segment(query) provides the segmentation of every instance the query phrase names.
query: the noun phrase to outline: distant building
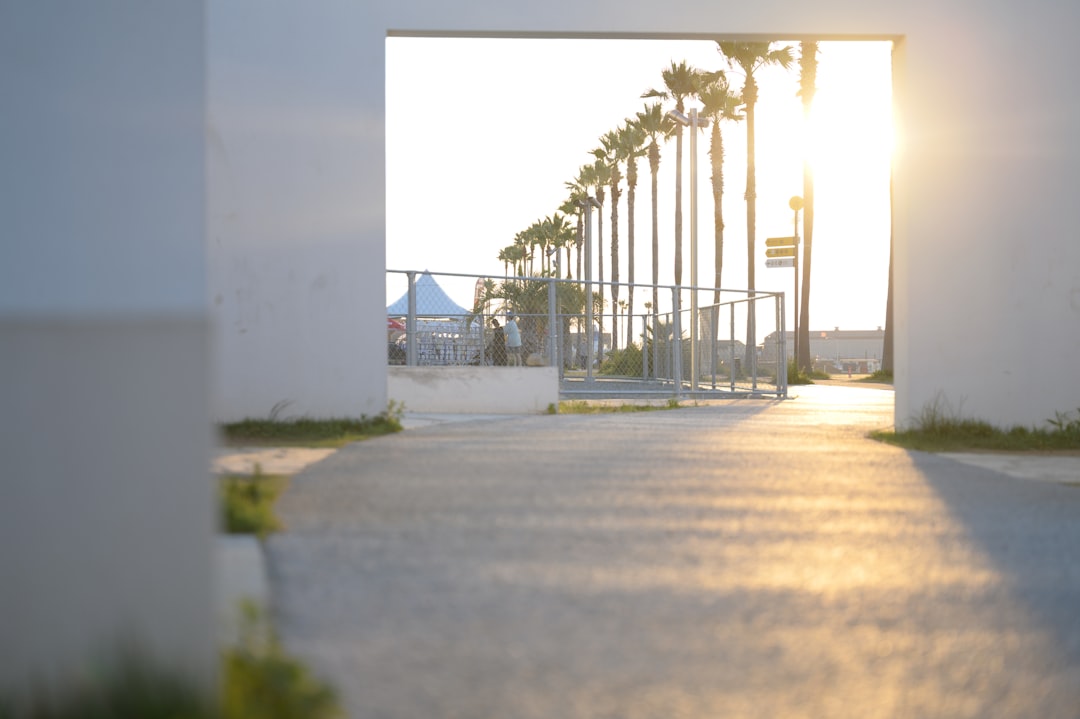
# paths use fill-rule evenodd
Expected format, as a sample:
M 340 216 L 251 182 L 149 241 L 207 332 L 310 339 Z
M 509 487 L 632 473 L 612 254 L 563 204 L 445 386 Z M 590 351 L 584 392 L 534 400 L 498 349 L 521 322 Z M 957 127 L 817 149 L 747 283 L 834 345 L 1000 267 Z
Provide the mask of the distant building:
M 875 330 L 841 330 L 837 327 L 830 331 L 821 330 L 809 332 L 810 353 L 814 370 L 830 373 L 846 372 L 863 373 L 871 373 L 880 370 L 884 343 L 884 330 L 880 327 Z M 765 338 L 762 348 L 762 359 L 768 362 L 775 361 L 778 354 L 777 343 L 777 333 L 773 332 Z M 789 332 L 785 338 L 786 348 L 786 356 L 789 361 L 794 357 L 794 335 Z

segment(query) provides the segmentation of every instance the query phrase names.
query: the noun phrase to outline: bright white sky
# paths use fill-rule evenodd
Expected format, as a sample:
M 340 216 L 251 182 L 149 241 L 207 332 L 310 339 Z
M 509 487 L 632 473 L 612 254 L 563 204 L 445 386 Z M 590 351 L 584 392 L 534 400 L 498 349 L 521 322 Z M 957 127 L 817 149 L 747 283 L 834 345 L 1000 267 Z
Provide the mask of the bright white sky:
M 619 127 L 651 101 L 639 97 L 647 88 L 663 88 L 661 73 L 673 60 L 706 70 L 728 69 L 714 41 L 393 38 L 387 38 L 387 268 L 502 275 L 498 253 L 533 222 L 554 213 L 569 194 L 564 183 L 574 179 L 603 134 Z M 810 148 L 814 163 L 816 196 L 810 329 L 873 329 L 884 325 L 889 245 L 889 163 L 892 146 L 891 43 L 881 42 L 821 42 Z M 789 72 L 771 68 L 757 73 L 761 93 L 757 113 L 757 201 L 756 285 L 763 290 L 792 293 L 793 269 L 765 267 L 765 238 L 792 235 L 793 217 L 787 200 L 802 193 L 803 123 L 796 64 Z M 745 123 L 726 123 L 723 128 L 726 150 L 724 288 L 746 288 Z M 660 283 L 673 284 L 675 140 L 662 148 L 659 182 Z M 713 227 L 707 130 L 699 136 L 698 279 L 708 286 L 713 275 Z M 651 216 L 648 161 L 640 159 L 636 211 L 636 282 L 651 281 Z M 452 298 L 463 306 L 472 306 L 472 282 L 436 278 Z M 626 282 L 626 185 L 619 208 L 622 264 L 621 279 Z M 689 194 L 683 199 L 683 261 L 689 262 Z M 388 277 L 387 304 L 401 296 L 405 286 Z M 610 228 L 604 227 L 606 263 L 610 263 Z M 727 70 L 733 89 L 741 88 L 742 76 Z M 689 159 L 684 155 L 684 193 L 689 189 Z M 606 224 L 610 219 L 610 196 L 603 212 Z M 690 283 L 687 263 L 682 281 Z

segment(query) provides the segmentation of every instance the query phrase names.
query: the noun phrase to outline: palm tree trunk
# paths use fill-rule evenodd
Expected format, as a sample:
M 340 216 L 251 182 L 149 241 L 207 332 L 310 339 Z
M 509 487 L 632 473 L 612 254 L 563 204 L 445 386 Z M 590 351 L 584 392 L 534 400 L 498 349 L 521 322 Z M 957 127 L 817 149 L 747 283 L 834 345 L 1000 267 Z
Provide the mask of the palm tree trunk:
M 811 269 L 814 220 L 814 187 L 812 166 L 806 157 L 803 164 L 803 236 L 801 305 L 798 326 L 797 348 L 798 354 L 796 361 L 798 368 L 809 374 L 812 370 L 812 362 L 809 346 Z M 816 88 L 817 55 L 818 45 L 813 41 L 805 41 L 800 44 L 801 50 L 801 68 L 800 95 L 802 100 L 804 115 L 804 122 L 808 125 L 813 98 Z
M 714 288 L 713 307 L 711 313 L 711 334 L 713 345 L 710 363 L 710 372 L 715 375 L 716 369 L 715 362 L 717 354 L 716 347 L 718 340 L 720 291 L 722 278 L 724 239 L 724 226 L 722 205 L 724 180 L 723 175 L 723 165 L 724 151 L 722 134 L 720 128 L 720 119 L 718 115 L 712 123 L 710 149 L 710 156 L 712 167 L 712 187 L 714 203 Z
M 628 225 L 627 239 L 628 251 L 628 316 L 625 342 L 628 348 L 631 344 L 633 336 L 633 323 L 635 264 L 634 260 L 635 248 L 635 225 L 634 220 L 637 173 L 635 160 L 631 157 L 628 161 L 627 178 L 628 189 L 627 194 L 628 215 L 627 219 Z
M 652 351 L 652 376 L 656 377 L 658 354 L 659 350 L 654 332 L 658 322 L 658 280 L 659 264 L 658 241 L 658 182 L 659 150 L 654 139 L 649 151 L 649 156 L 651 175 L 652 245 L 652 306 L 651 310 L 653 334 Z
M 576 247 L 577 251 L 576 276 L 579 280 L 582 278 L 582 249 L 584 245 L 584 212 L 589 210 L 585 207 L 582 212 L 578 214 L 577 231 L 577 238 Z M 569 255 L 568 260 L 569 263 Z
M 612 299 L 613 314 L 618 309 L 619 290 L 619 248 L 618 225 L 618 208 L 620 192 L 617 182 L 618 178 L 617 170 L 613 169 L 613 181 L 611 185 L 611 284 L 610 292 Z M 618 321 L 612 320 L 612 349 L 619 349 L 618 334 Z
M 752 76 L 746 79 L 747 86 L 746 94 L 747 150 L 747 175 L 745 196 L 747 208 L 746 214 L 747 228 L 747 287 L 751 301 L 748 305 L 747 336 L 745 351 L 744 368 L 748 370 L 752 364 L 753 354 L 756 350 L 756 308 L 754 300 L 755 276 L 756 191 L 755 145 L 754 97 L 751 93 L 751 88 L 755 89 L 752 83 Z
M 598 263 L 598 275 L 599 295 L 601 299 L 601 305 L 596 315 L 599 332 L 599 340 L 597 356 L 598 363 L 602 362 L 604 345 L 603 340 L 604 319 L 603 310 L 604 282 L 604 273 L 603 230 L 603 221 L 601 212 L 597 211 L 598 219 L 597 225 L 598 233 L 597 251 Z M 596 193 L 598 202 L 603 206 L 604 200 L 604 194 L 603 185 L 597 187 Z

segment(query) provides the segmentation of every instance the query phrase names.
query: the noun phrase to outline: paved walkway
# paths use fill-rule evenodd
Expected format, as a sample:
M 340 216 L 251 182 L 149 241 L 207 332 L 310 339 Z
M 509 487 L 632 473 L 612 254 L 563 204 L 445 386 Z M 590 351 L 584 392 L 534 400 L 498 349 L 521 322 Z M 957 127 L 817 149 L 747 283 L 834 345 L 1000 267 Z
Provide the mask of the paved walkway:
M 891 425 L 892 392 L 835 387 L 802 389 L 795 401 L 731 400 L 709 406 L 636 414 L 530 416 L 427 423 L 400 434 L 348 446 L 296 475 L 279 508 L 290 530 L 267 541 L 271 597 L 285 644 L 340 688 L 352 718 L 439 717 L 583 718 L 760 717 L 1080 717 L 1080 487 L 1023 480 L 946 457 L 907 452 L 865 439 L 867 429 Z

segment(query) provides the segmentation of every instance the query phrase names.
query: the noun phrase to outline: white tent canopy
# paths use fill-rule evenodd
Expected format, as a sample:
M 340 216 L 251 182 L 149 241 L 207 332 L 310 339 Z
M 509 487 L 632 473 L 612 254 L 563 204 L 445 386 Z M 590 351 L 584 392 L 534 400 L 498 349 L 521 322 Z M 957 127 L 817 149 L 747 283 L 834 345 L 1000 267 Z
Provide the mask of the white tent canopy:
M 438 317 L 461 317 L 469 314 L 470 310 L 460 306 L 449 297 L 428 272 L 424 272 L 416 281 L 415 285 L 416 299 L 416 312 L 417 316 Z M 406 316 L 408 312 L 408 291 L 387 308 L 387 316 Z

